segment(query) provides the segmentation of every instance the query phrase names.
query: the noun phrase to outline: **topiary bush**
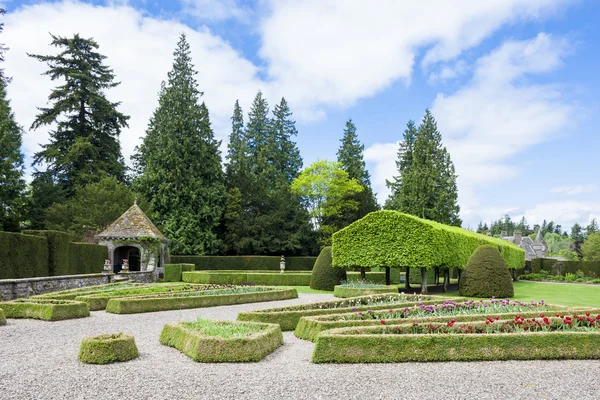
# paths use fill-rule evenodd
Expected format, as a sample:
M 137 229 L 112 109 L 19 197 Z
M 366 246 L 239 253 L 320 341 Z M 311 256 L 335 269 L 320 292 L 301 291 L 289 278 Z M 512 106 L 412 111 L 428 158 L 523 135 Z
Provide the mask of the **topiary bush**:
M 469 259 L 461 277 L 459 287 L 459 291 L 462 296 L 473 297 L 482 297 L 489 298 L 493 296 L 498 297 L 512 297 L 514 293 L 512 278 L 507 265 L 497 248 L 491 245 L 484 245 L 477 248 L 473 253 Z
M 332 267 L 332 246 L 328 246 L 323 248 L 314 265 L 310 281 L 310 288 L 317 290 L 322 290 L 333 291 L 336 285 L 339 285 L 342 281 L 347 279 L 346 272 L 344 269 L 336 267 L 337 268 Z
M 120 333 L 116 334 L 104 334 L 91 337 L 87 337 L 82 340 L 78 357 L 81 362 L 92 364 L 106 364 L 112 362 L 118 362 L 127 361 L 138 357 L 138 350 L 133 336 L 127 334 Z

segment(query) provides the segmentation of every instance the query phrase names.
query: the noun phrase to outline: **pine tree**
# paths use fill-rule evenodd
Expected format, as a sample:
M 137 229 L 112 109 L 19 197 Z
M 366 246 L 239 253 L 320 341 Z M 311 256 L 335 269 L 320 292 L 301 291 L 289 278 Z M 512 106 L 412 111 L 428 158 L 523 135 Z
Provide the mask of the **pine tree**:
M 175 254 L 214 254 L 220 247 L 216 233 L 223 210 L 226 193 L 221 163 L 220 142 L 215 139 L 210 123 L 208 108 L 204 103 L 200 104 L 198 99 L 202 96 L 195 78 L 196 72 L 190 58 L 190 48 L 186 38 L 182 33 L 175 51 L 173 67 L 168 74 L 168 83 L 163 83 L 159 96 L 159 105 L 152 118 L 137 158 L 142 175 L 136 179 L 135 186 L 148 200 L 152 209 L 151 218 L 160 226 L 169 239 L 171 251 Z
M 426 113 L 416 133 L 413 125 L 409 121 L 399 153 L 399 159 L 397 163 L 399 174 L 389 185 L 393 191 L 385 207 L 446 224 L 460 226 L 461 222 L 459 215 L 460 208 L 457 203 L 458 196 L 455 169 L 448 152 L 442 144 L 441 135 L 437 128 L 437 124 L 430 111 L 426 109 Z
M 350 118 L 346 123 L 341 141 L 341 145 L 337 153 L 337 160 L 340 164 L 342 169 L 347 172 L 349 179 L 353 179 L 362 185 L 363 190 L 360 192 L 351 196 L 353 200 L 358 203 L 358 208 L 354 211 L 350 211 L 344 214 L 339 221 L 330 221 L 329 223 L 336 226 L 340 229 L 361 218 L 371 212 L 378 210 L 378 206 L 371 186 L 370 175 L 366 168 L 366 164 L 364 160 L 364 146 L 359 140 L 356 131 L 356 126 Z
M 63 50 L 60 54 L 53 56 L 29 54 L 29 56 L 48 64 L 49 68 L 44 74 L 52 80 L 58 80 L 65 83 L 53 89 L 49 97 L 51 107 L 41 107 L 31 128 L 35 129 L 47 125 L 56 124 L 56 129 L 50 132 L 50 143 L 43 145 L 43 150 L 35 154 L 34 165 L 47 164 L 47 171 L 68 195 L 73 195 L 77 187 L 98 181 L 106 176 L 114 177 L 122 183 L 125 179 L 125 168 L 119 141 L 119 136 L 122 128 L 127 126 L 129 117 L 117 111 L 120 102 L 110 103 L 105 96 L 104 91 L 119 85 L 112 70 L 104 64 L 105 56 L 95 51 L 99 45 L 92 39 L 85 39 L 76 34 L 73 38 L 68 38 L 52 35 L 52 45 Z
M 303 162 L 296 144 L 292 139 L 297 135 L 297 130 L 295 126 L 295 121 L 291 120 L 292 113 L 284 97 L 280 103 L 274 107 L 271 125 L 272 132 L 270 138 L 273 145 L 272 154 L 275 173 L 281 175 L 282 183 L 289 186 L 295 178 L 299 175 Z
M 232 130 L 229 138 L 227 160 L 225 172 L 226 180 L 228 189 L 235 188 L 239 188 L 247 184 L 248 168 L 249 168 L 248 157 L 249 150 L 248 149 L 244 127 L 243 112 L 237 99 L 234 106 L 233 115 L 231 119 L 232 125 Z
M 7 85 L 10 80 L 4 76 L 4 70 L 0 68 L 0 230 L 14 231 L 18 230 L 25 210 L 26 201 L 25 196 L 25 182 L 23 178 L 24 157 L 21 151 L 23 129 L 16 122 L 7 95 Z M 4 52 L 8 49 L 0 43 L 0 62 L 4 62 Z M 0 34 L 3 29 L 3 24 L 0 24 Z M 5 14 L 4 10 L 0 8 L 0 14 Z

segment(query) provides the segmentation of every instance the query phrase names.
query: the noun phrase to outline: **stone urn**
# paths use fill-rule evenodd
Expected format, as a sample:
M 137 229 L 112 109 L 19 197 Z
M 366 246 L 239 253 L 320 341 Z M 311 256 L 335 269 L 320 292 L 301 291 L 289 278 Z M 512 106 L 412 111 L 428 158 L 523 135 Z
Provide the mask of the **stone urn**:
M 108 259 L 106 259 L 104 264 L 103 271 L 105 273 L 111 273 L 113 269 L 112 270 L 112 265 L 110 260 Z
M 121 270 L 122 273 L 128 273 L 129 271 L 129 264 L 128 259 L 123 259 L 123 262 Z

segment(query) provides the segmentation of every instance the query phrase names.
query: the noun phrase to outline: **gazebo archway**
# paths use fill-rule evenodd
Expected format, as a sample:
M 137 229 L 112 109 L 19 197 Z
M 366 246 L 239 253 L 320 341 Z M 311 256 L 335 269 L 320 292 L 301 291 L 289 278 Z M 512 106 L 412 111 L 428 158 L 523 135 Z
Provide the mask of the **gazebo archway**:
M 129 262 L 129 271 L 140 271 L 141 265 L 141 248 L 137 246 L 133 245 L 126 245 L 115 248 L 113 258 L 113 267 L 114 273 L 119 273 L 122 268 L 123 260 L 127 259 Z

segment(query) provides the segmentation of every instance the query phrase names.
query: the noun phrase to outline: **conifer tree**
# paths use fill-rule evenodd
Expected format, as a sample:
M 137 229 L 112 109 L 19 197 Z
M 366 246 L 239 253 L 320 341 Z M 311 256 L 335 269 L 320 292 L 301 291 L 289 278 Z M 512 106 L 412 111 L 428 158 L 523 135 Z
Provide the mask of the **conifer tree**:
M 62 50 L 58 55 L 41 55 L 29 54 L 29 56 L 48 64 L 49 69 L 44 73 L 53 81 L 65 82 L 53 89 L 49 97 L 50 107 L 40 107 L 31 128 L 36 129 L 47 125 L 56 124 L 56 129 L 50 132 L 50 142 L 42 146 L 43 150 L 35 154 L 34 165 L 47 164 L 47 171 L 68 195 L 73 195 L 77 187 L 96 182 L 105 177 L 114 177 L 122 183 L 125 179 L 125 167 L 120 148 L 119 137 L 122 128 L 127 126 L 129 117 L 117 111 L 120 102 L 112 103 L 106 98 L 104 91 L 119 85 L 112 70 L 104 64 L 105 56 L 97 52 L 98 44 L 92 39 L 84 39 L 77 34 L 70 38 L 52 35 L 51 45 Z
M 17 231 L 23 215 L 26 202 L 25 197 L 25 183 L 23 177 L 24 158 L 21 151 L 22 137 L 22 129 L 16 122 L 8 99 L 6 90 L 9 80 L 4 75 L 4 71 L 0 68 L 0 230 Z M 4 52 L 8 49 L 0 43 L 0 62 L 4 61 Z M 0 34 L 3 29 L 3 24 L 0 24 Z M 0 14 L 4 14 L 4 10 L 0 8 Z
M 340 147 L 337 153 L 337 160 L 340 164 L 342 169 L 347 172 L 349 178 L 359 182 L 363 187 L 362 191 L 351 196 L 353 200 L 357 202 L 358 208 L 353 212 L 346 212 L 339 221 L 331 222 L 339 228 L 342 228 L 372 212 L 378 210 L 378 206 L 371 186 L 370 175 L 366 168 L 366 164 L 364 160 L 364 146 L 359 140 L 356 131 L 356 126 L 350 118 L 346 123 Z
M 245 185 L 247 181 L 248 169 L 248 149 L 244 127 L 243 112 L 237 99 L 234 106 L 233 115 L 231 119 L 232 125 L 232 130 L 229 138 L 227 160 L 225 172 L 226 180 L 228 189 L 235 187 L 239 188 Z
M 295 121 L 291 120 L 292 113 L 284 97 L 280 103 L 274 107 L 271 125 L 272 131 L 270 138 L 273 145 L 272 154 L 274 168 L 276 174 L 281 175 L 282 183 L 289 186 L 292 182 L 299 174 L 302 167 L 303 163 L 300 153 L 293 139 L 297 134 L 297 130 L 295 126 Z
M 408 187 L 402 185 L 402 179 L 407 176 L 412 164 L 415 140 L 417 136 L 417 129 L 413 121 L 409 120 L 403 135 L 403 139 L 400 143 L 396 165 L 399 174 L 393 177 L 393 181 L 386 181 L 386 184 L 391 191 L 391 193 L 385 204 L 385 209 L 400 210 L 407 208 L 407 204 L 403 203 L 408 200 L 407 193 L 403 193 L 403 191 L 407 191 Z
M 175 49 L 173 68 L 168 74 L 168 81 L 162 85 L 159 97 L 159 105 L 150 121 L 146 136 L 138 151 L 137 163 L 141 174 L 135 181 L 135 186 L 146 197 L 152 209 L 151 218 L 160 226 L 169 239 L 171 251 L 175 254 L 213 254 L 221 248 L 216 235 L 225 200 L 225 186 L 221 163 L 220 142 L 214 138 L 206 105 L 198 101 L 201 96 L 195 76 L 197 74 L 191 61 L 190 50 L 186 37 L 182 34 Z

